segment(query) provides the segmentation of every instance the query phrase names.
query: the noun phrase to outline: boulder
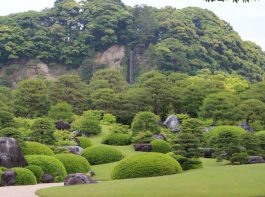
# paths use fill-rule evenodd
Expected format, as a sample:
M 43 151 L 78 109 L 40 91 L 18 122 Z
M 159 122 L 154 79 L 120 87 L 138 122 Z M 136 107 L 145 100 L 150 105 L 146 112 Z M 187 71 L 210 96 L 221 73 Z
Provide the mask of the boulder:
M 259 156 L 249 156 L 248 161 L 247 163 L 252 164 L 265 163 L 265 159 L 264 161 L 263 157 Z
M 61 121 L 57 121 L 56 123 L 55 121 L 55 125 L 56 129 L 61 130 L 70 130 L 71 129 L 71 125 L 69 123 Z
M 94 184 L 98 182 L 94 180 L 93 180 L 85 174 L 79 173 L 75 174 L 70 174 L 65 178 L 64 183 L 65 186 L 75 185 L 86 184 Z
M 64 146 L 64 148 L 68 149 L 70 153 L 78 155 L 82 155 L 81 154 L 83 150 L 83 148 L 79 146 Z
M 243 122 L 239 124 L 239 128 L 240 127 L 245 130 L 252 133 L 254 132 L 254 129 L 249 126 L 246 122 Z
M 165 141 L 167 140 L 167 136 L 164 134 L 156 134 L 152 136 L 156 139 L 166 140 Z
M 24 167 L 28 164 L 27 163 L 16 140 L 12 138 L 4 137 L 0 137 L 0 166 L 2 166 L 6 168 L 19 167 Z
M 179 128 L 180 124 L 178 118 L 177 119 L 176 115 L 171 115 L 169 116 L 168 116 L 166 120 L 163 124 L 169 129 L 173 132 L 175 132 L 179 131 Z
M 147 152 L 151 152 L 152 148 L 152 145 L 150 144 L 135 144 L 134 147 L 135 151 Z
M 53 183 L 54 181 L 54 177 L 52 175 L 48 174 L 44 174 L 41 179 L 41 182 L 44 183 Z
M 16 177 L 17 173 L 15 171 L 9 170 L 7 170 L 3 172 L 2 177 L 0 177 L 0 186 L 10 186 L 15 185 L 16 181 Z
M 72 132 L 72 134 L 74 138 L 82 136 L 82 135 L 81 131 L 76 130 Z

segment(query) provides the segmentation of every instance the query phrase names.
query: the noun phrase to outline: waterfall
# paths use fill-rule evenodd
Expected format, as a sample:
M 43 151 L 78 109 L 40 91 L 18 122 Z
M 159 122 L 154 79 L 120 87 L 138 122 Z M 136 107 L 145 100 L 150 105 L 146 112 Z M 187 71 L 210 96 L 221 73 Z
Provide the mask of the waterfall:
M 133 50 L 131 50 L 129 63 L 128 74 L 128 80 L 129 84 L 132 84 L 133 82 Z

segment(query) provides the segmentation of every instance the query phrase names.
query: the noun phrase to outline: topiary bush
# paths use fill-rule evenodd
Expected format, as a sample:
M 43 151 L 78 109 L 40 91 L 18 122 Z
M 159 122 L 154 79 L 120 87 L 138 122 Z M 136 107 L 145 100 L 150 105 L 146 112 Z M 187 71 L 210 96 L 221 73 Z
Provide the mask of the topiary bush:
M 172 152 L 171 152 L 167 154 L 173 158 L 178 161 L 184 171 L 185 170 L 198 169 L 203 167 L 203 165 L 200 159 L 196 158 L 187 158 L 181 155 L 177 155 Z
M 151 143 L 152 147 L 152 152 L 167 153 L 172 151 L 172 149 L 171 145 L 167 142 L 163 140 L 159 139 L 155 139 L 157 140 L 153 140 Z
M 84 149 L 89 147 L 92 146 L 92 143 L 89 138 L 85 137 L 79 137 L 77 138 L 79 141 L 79 145 Z
M 26 167 L 25 168 L 31 171 L 35 175 L 37 183 L 40 183 L 43 175 L 44 175 L 44 172 L 41 167 L 34 165 L 30 165 Z
M 131 135 L 127 134 L 119 133 L 112 133 L 114 134 L 110 134 L 104 137 L 102 141 L 103 144 L 114 145 L 121 146 L 130 145 L 131 143 Z
M 160 131 L 159 124 L 158 126 L 159 117 L 153 113 L 151 112 L 141 112 L 137 113 L 133 120 L 132 124 L 131 125 L 132 130 L 134 134 L 139 132 L 146 131 L 150 131 L 155 134 L 158 134 Z
M 61 162 L 61 161 L 56 158 L 52 156 L 40 155 L 29 155 L 25 157 L 29 165 L 36 165 L 40 167 L 41 167 L 45 174 L 49 174 L 53 176 L 55 181 L 58 182 L 59 182 L 63 181 L 66 175 L 67 175 L 66 170 L 64 166 Z
M 105 113 L 103 119 L 103 123 L 106 124 L 115 124 L 116 122 L 116 117 L 114 115 L 107 113 Z
M 126 158 L 119 162 L 117 166 L 115 166 L 113 170 L 111 175 L 112 179 L 127 179 L 131 178 L 150 177 L 168 175 L 174 174 L 183 172 L 182 171 L 182 169 L 180 165 L 176 160 L 169 156 L 164 154 L 158 153 L 143 153 L 145 154 L 136 155 Z
M 67 122 L 70 123 L 73 121 L 73 117 L 74 115 L 73 110 L 71 105 L 65 102 L 60 102 L 55 105 L 51 106 L 51 108 L 48 114 L 49 114 L 49 117 L 54 120 Z
M 205 134 L 207 138 L 217 137 L 221 132 L 228 131 L 234 134 L 239 135 L 245 134 L 246 132 L 245 130 L 239 127 L 235 126 L 218 126 L 214 128 L 209 132 L 208 132 Z
M 244 152 L 240 152 L 242 153 L 234 153 L 230 159 L 231 163 L 233 164 L 237 163 L 242 164 L 246 164 L 248 162 L 248 158 L 249 158 L 248 154 Z
M 87 136 L 93 135 L 97 135 L 97 134 L 101 133 L 102 128 L 101 128 L 99 120 L 98 121 L 96 117 L 94 117 L 90 116 L 92 117 L 86 117 L 82 118 L 80 126 L 80 130 L 82 133 L 83 134 Z
M 122 153 L 118 150 L 112 147 L 102 146 L 97 146 L 95 147 L 90 147 L 83 150 L 82 155 L 82 156 L 86 158 L 90 164 L 95 165 L 109 163 L 121 160 L 124 157 Z
M 22 150 L 24 155 L 50 155 L 48 156 L 54 155 L 53 151 L 47 146 L 43 144 L 36 142 L 31 142 L 27 141 L 29 142 L 25 142 L 25 146 Z
M 62 162 L 67 172 L 67 174 L 82 173 L 87 173 L 90 169 L 91 168 L 90 165 L 87 160 L 83 157 L 78 155 L 70 154 L 59 154 L 54 156 Z
M 28 170 L 30 169 L 22 168 L 11 168 L 11 170 L 15 171 L 17 173 L 16 178 L 16 183 L 14 184 L 19 185 L 33 185 L 37 184 L 37 181 L 35 176 L 32 171 Z

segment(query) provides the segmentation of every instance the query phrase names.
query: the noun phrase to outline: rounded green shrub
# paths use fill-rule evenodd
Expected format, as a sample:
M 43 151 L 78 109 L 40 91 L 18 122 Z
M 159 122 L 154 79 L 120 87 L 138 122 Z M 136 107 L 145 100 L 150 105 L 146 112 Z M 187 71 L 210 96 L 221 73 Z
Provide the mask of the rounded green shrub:
M 67 172 L 67 174 L 82 173 L 87 173 L 90 169 L 90 165 L 87 160 L 83 157 L 78 155 L 70 154 L 59 154 L 54 156 L 62 162 Z
M 102 146 L 97 146 L 95 147 L 90 147 L 83 150 L 82 155 L 82 156 L 86 158 L 90 164 L 95 165 L 109 163 L 121 160 L 124 157 L 122 153 L 118 150 L 112 147 Z
M 88 136 L 92 135 L 96 135 L 100 133 L 101 133 L 102 128 L 101 128 L 99 120 L 96 119 L 96 117 L 92 117 L 92 116 L 90 117 L 84 117 L 81 121 L 80 126 L 80 130 L 83 134 Z
M 25 142 L 25 148 L 23 148 L 23 154 L 26 155 L 50 155 L 48 156 L 54 155 L 53 151 L 47 146 L 43 144 L 36 142 L 31 142 L 27 141 L 29 142 Z
M 248 154 L 244 152 L 240 152 L 242 153 L 234 153 L 230 159 L 231 163 L 233 164 L 237 163 L 242 164 L 246 164 L 248 162 L 248 158 L 249 158 Z
M 31 171 L 35 176 L 38 184 L 39 182 L 40 184 L 43 174 L 44 176 L 44 172 L 41 167 L 34 165 L 30 165 L 26 167 L 25 168 Z
M 176 160 L 169 156 L 164 154 L 158 153 L 143 153 L 145 154 L 136 155 L 126 158 L 119 162 L 117 166 L 115 166 L 113 170 L 111 175 L 112 179 L 127 179 L 131 178 L 150 177 L 168 175 L 174 174 L 183 172 L 182 171 L 182 169 L 180 165 Z
M 112 133 L 114 134 L 110 134 L 104 137 L 102 141 L 103 144 L 114 145 L 120 146 L 129 145 L 131 144 L 131 135 L 127 134 L 119 133 Z
M 247 132 L 243 129 L 239 127 L 235 126 L 218 126 L 214 128 L 209 132 L 205 134 L 207 138 L 217 137 L 219 134 L 225 131 L 228 131 L 233 133 L 237 135 L 241 135 L 246 133 Z
M 177 155 L 172 152 L 168 153 L 167 154 L 173 158 L 178 161 L 184 171 L 185 170 L 198 169 L 203 167 L 202 161 L 200 159 L 196 158 L 187 158 L 181 155 Z
M 92 143 L 89 138 L 85 137 L 78 137 L 77 139 L 79 140 L 80 144 L 80 146 L 84 149 L 89 147 L 92 146 Z
M 61 162 L 61 161 L 56 158 L 52 156 L 40 155 L 29 155 L 25 157 L 29 165 L 36 165 L 40 167 L 41 167 L 45 174 L 49 174 L 53 176 L 55 181 L 58 182 L 59 182 L 63 181 L 66 175 L 67 175 L 66 170 L 64 166 Z
M 152 152 L 167 153 L 172 151 L 172 149 L 171 145 L 167 142 L 163 140 L 159 139 L 155 139 L 157 140 L 153 140 L 151 143 L 152 147 Z
M 265 131 L 260 131 L 254 134 L 259 137 L 260 136 L 265 136 Z
M 152 133 L 156 133 L 156 134 L 160 132 L 160 130 L 159 126 L 157 122 L 159 121 L 159 117 L 153 113 L 151 112 L 140 112 L 138 113 L 137 113 L 132 122 L 131 126 L 133 133 L 136 133 L 144 131 L 151 131 Z
M 103 122 L 106 124 L 115 124 L 116 122 L 116 117 L 114 115 L 107 113 L 105 115 L 104 113 Z
M 30 169 L 22 168 L 11 168 L 11 170 L 15 171 L 17 173 L 16 178 L 16 183 L 14 184 L 19 185 L 33 185 L 37 184 L 37 181 L 35 176 L 32 171 L 28 170 Z

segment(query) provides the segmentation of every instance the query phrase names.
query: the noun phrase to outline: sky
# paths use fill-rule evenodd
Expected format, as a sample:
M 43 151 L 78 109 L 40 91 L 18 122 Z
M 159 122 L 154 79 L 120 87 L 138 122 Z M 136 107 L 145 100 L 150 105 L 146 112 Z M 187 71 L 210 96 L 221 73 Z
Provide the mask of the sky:
M 186 7 L 193 6 L 210 9 L 222 19 L 230 23 L 243 39 L 244 40 L 249 40 L 254 42 L 261 46 L 265 52 L 265 0 L 260 0 L 254 1 L 250 3 L 231 3 L 232 0 L 225 2 L 206 3 L 204 0 L 121 0 L 127 5 L 133 6 L 137 4 L 144 4 L 160 8 L 166 6 L 172 6 L 180 9 Z M 35 10 L 39 11 L 47 7 L 52 7 L 55 0 L 0 0 L 0 15 L 7 15 L 11 13 L 15 13 L 20 12 L 31 10 Z

